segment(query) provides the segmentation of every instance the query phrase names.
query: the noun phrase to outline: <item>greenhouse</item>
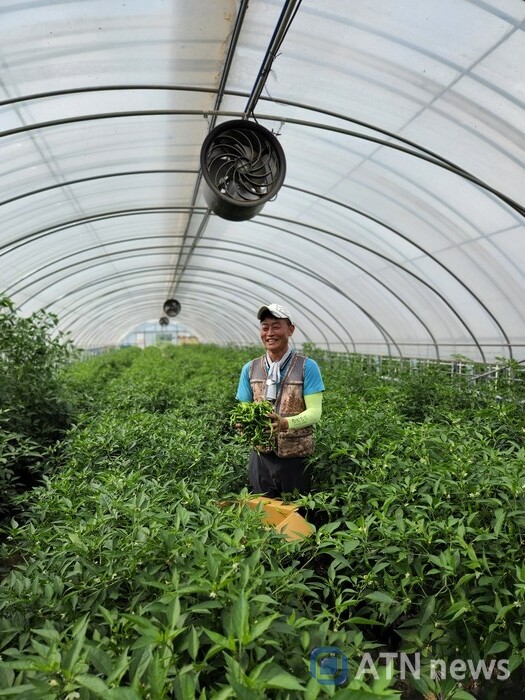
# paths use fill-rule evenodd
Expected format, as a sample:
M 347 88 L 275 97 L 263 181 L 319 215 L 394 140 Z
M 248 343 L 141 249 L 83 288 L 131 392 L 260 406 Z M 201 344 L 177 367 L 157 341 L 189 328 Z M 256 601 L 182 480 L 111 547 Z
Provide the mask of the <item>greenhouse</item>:
M 250 0 L 2 0 L 0 9 L 0 698 L 83 700 L 363 699 L 454 700 L 525 697 L 525 374 L 525 2 L 521 0 Z M 277 455 L 282 433 L 293 432 L 316 445 L 304 455 L 309 485 L 282 491 L 281 511 L 305 519 L 304 537 L 291 538 L 262 507 L 248 507 L 256 490 L 247 465 L 269 431 Z M 249 371 L 248 387 L 281 382 L 279 363 L 303 361 L 301 409 L 270 412 L 250 444 L 246 402 L 241 379 Z M 268 351 L 268 308 L 276 337 L 288 354 Z M 267 349 L 267 376 L 255 380 L 252 360 L 263 353 Z
M 286 299 L 300 319 L 297 338 L 333 350 L 438 358 L 458 353 L 482 362 L 500 356 L 523 359 L 525 339 L 523 312 L 523 199 L 524 3 L 520 0 L 371 3 L 269 2 L 133 0 L 114 4 L 102 1 L 7 3 L 1 9 L 2 52 L 0 181 L 2 185 L 1 287 L 26 313 L 43 307 L 59 315 L 61 325 L 82 347 L 113 345 L 137 324 L 160 317 L 165 299 L 179 299 L 184 321 L 203 342 L 253 342 L 253 308 L 271 299 Z M 222 122 L 241 119 L 259 124 L 277 136 L 286 160 L 283 188 L 253 218 L 239 223 L 211 213 L 204 198 L 200 154 L 206 135 Z M 235 328 L 222 329 L 219 318 L 235 316 Z

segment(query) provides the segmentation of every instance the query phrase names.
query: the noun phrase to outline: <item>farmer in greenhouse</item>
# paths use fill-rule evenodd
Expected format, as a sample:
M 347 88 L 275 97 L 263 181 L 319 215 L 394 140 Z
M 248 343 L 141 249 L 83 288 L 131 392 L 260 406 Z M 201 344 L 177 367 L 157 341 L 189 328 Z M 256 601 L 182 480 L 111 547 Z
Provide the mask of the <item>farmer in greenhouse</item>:
M 265 354 L 247 363 L 242 369 L 236 397 L 241 402 L 269 402 L 273 407 L 268 414 L 271 425 L 272 440 L 269 447 L 259 446 L 251 451 L 249 462 L 249 483 L 252 493 L 260 493 L 272 498 L 287 493 L 307 493 L 311 486 L 311 476 L 307 467 L 308 457 L 314 453 L 313 426 L 321 417 L 324 386 L 320 370 L 315 361 L 297 353 L 288 344 L 296 328 L 288 310 L 280 304 L 272 303 L 260 308 L 257 314 L 260 324 L 260 338 L 266 350 Z

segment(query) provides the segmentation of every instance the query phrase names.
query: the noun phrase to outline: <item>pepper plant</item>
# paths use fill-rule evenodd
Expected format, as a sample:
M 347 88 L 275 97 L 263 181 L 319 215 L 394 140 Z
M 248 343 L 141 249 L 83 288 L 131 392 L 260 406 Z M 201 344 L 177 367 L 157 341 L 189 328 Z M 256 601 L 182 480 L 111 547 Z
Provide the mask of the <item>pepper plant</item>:
M 69 367 L 64 378 L 74 421 L 55 451 L 53 464 L 37 487 L 20 498 L 17 516 L 6 520 L 0 534 L 0 696 L 29 698 L 182 700 L 236 698 L 286 700 L 381 698 L 457 700 L 521 696 L 525 655 L 525 571 L 523 560 L 525 524 L 525 424 L 522 383 L 469 384 L 465 378 L 446 376 L 440 367 L 418 369 L 418 378 L 398 363 L 384 361 L 380 368 L 369 359 L 308 350 L 320 364 L 326 387 L 322 418 L 316 429 L 317 450 L 310 462 L 315 489 L 298 500 L 303 515 L 317 527 L 308 539 L 292 543 L 261 521 L 261 512 L 246 508 L 246 461 L 251 442 L 234 436 L 237 375 L 255 349 L 164 346 L 120 351 Z M 313 649 L 336 646 L 348 660 L 348 681 L 341 686 L 320 683 L 309 663 Z M 420 655 L 421 676 L 401 678 L 399 665 L 385 666 L 381 660 L 383 654 Z M 456 661 L 472 664 L 464 679 L 431 676 L 432 660 L 441 659 L 447 672 Z M 33 446 L 6 429 L 4 444 L 29 451 Z M 356 674 L 365 657 L 377 661 L 376 673 Z M 511 676 L 503 680 L 497 670 L 506 664 Z M 483 661 L 489 670 L 486 676 L 474 673 Z M 265 423 L 255 437 L 267 436 Z

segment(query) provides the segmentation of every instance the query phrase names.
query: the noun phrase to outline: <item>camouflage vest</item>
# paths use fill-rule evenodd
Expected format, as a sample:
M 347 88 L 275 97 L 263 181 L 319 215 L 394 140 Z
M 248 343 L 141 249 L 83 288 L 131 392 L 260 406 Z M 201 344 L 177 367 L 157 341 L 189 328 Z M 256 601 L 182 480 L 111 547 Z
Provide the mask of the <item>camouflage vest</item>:
M 307 357 L 294 353 L 285 374 L 281 379 L 280 387 L 274 406 L 275 412 L 284 417 L 295 415 L 302 412 L 306 409 L 303 394 L 304 370 Z M 301 457 L 311 455 L 314 450 L 313 426 L 300 429 L 278 433 L 277 440 L 276 454 L 280 457 L 286 458 L 291 457 Z M 267 375 L 266 362 L 266 356 L 264 355 L 250 362 L 249 379 L 253 394 L 253 401 L 258 402 L 264 401 Z

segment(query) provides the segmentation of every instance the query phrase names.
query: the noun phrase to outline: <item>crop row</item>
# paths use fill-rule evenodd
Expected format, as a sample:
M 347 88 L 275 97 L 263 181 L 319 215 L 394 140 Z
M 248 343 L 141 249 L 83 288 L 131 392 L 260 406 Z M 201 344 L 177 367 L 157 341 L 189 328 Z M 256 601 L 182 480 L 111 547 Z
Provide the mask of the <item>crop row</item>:
M 434 367 L 382 376 L 356 358 L 310 351 L 320 364 L 327 388 L 312 469 L 314 490 L 298 499 L 304 516 L 317 527 L 311 538 L 294 544 L 261 525 L 260 513 L 245 508 L 247 451 L 229 424 L 241 365 L 259 350 L 162 346 L 141 351 L 131 348 L 71 365 L 61 379 L 72 423 L 65 436 L 47 454 L 42 482 L 17 500 L 18 513 L 3 528 L 4 573 L 0 588 L 0 695 L 27 698 L 148 698 L 152 699 L 293 698 L 470 698 L 515 688 L 522 682 L 525 653 L 525 568 L 522 555 L 525 520 L 525 427 L 519 386 L 471 383 Z M 348 684 L 321 684 L 310 669 L 310 652 L 319 647 L 338 647 L 348 661 Z M 488 679 L 433 677 L 431 661 L 501 662 Z M 405 678 L 388 666 L 355 678 L 364 657 L 376 659 L 384 652 L 421 659 L 421 672 Z M 510 679 L 500 680 L 497 668 L 509 668 Z

